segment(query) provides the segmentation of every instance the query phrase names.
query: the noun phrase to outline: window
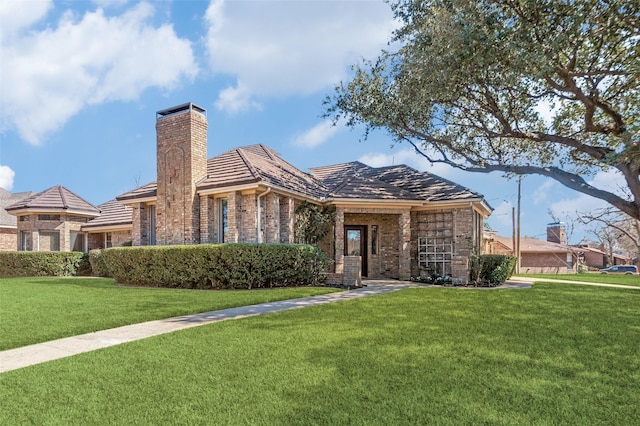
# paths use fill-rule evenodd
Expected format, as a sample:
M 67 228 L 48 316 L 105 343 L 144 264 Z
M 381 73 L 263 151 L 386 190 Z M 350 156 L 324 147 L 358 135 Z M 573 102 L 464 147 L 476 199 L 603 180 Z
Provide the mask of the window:
M 87 217 L 77 216 L 67 216 L 67 220 L 70 221 L 76 222 L 85 223 L 89 220 L 88 219 Z
M 104 247 L 107 248 L 108 248 L 112 247 L 112 235 L 110 232 L 106 232 L 108 233 L 105 233 L 105 240 Z
M 218 242 L 221 243 L 228 241 L 228 198 L 222 198 L 218 200 L 219 211 L 218 230 Z
M 60 251 L 60 236 L 58 231 L 39 231 L 39 242 L 38 251 Z
M 19 245 L 18 250 L 21 251 L 32 251 L 32 244 L 31 232 L 25 231 L 20 231 L 19 240 Z
M 373 255 L 377 255 L 378 239 L 378 225 L 371 225 L 371 254 Z
M 149 228 L 149 245 L 155 245 L 156 243 L 156 207 L 157 206 L 153 205 L 148 208 L 149 214 L 148 220 Z
M 86 252 L 85 245 L 85 234 L 80 232 L 70 231 L 70 243 L 71 251 L 80 252 Z
M 38 215 L 38 220 L 43 221 L 59 221 L 60 219 L 60 215 L 50 214 L 42 214 Z
M 30 216 L 28 215 L 22 215 L 24 216 L 19 216 L 18 220 L 21 222 L 31 221 L 30 220 Z

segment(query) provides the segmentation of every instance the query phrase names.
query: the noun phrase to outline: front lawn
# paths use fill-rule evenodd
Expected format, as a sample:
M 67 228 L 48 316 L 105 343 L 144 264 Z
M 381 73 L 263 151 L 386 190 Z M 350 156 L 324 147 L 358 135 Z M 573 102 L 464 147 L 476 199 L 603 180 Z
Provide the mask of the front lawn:
M 596 287 L 537 284 L 531 289 L 507 290 L 482 290 L 439 288 L 415 288 L 379 296 L 206 325 L 1 374 L 0 385 L 0 424 L 253 424 L 278 425 L 343 424 L 366 425 L 432 424 L 443 425 L 478 424 L 513 425 L 590 424 L 635 425 L 640 417 L 640 359 L 637 352 L 640 345 L 640 291 Z
M 635 275 L 613 274 L 587 273 L 582 274 L 521 274 L 517 276 L 529 278 L 544 278 L 574 281 L 592 282 L 596 283 L 617 284 L 635 286 L 640 286 L 640 276 Z
M 249 291 L 245 290 L 227 291 L 167 289 L 125 287 L 116 285 L 112 279 L 88 278 L 1 278 L 0 283 L 0 350 L 8 349 L 130 324 L 183 315 L 327 293 L 335 290 L 326 288 L 308 287 Z

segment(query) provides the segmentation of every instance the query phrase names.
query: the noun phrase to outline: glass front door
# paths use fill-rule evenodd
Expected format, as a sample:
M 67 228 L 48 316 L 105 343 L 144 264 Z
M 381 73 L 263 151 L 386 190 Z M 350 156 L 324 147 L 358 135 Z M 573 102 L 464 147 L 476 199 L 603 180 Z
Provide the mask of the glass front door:
M 361 256 L 362 276 L 364 277 L 368 276 L 367 251 L 367 227 L 363 225 L 346 225 L 344 235 L 345 240 L 344 243 L 344 256 Z

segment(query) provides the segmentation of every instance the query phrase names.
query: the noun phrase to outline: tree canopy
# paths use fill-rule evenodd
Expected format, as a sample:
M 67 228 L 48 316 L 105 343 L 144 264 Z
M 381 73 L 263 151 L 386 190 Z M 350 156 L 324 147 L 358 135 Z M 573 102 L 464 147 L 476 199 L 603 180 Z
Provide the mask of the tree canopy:
M 482 172 L 500 171 L 512 175 L 538 174 L 552 178 L 570 188 L 603 200 L 636 219 L 640 216 L 640 2 L 611 0 L 399 0 L 391 5 L 401 24 L 390 41 L 388 50 L 382 51 L 377 59 L 355 65 L 352 80 L 339 84 L 335 93 L 326 99 L 326 115 L 337 121 L 344 119 L 351 126 L 366 124 L 365 138 L 373 128 L 387 129 L 396 142 L 408 142 L 432 163 L 442 162 L 467 171 Z M 617 169 L 626 181 L 625 194 L 618 194 L 614 188 L 597 188 L 586 182 L 596 171 Z

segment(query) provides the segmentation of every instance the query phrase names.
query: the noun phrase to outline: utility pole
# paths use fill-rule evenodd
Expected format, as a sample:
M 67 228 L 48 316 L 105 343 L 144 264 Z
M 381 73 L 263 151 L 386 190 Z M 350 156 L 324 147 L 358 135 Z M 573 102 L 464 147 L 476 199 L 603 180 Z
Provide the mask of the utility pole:
M 518 180 L 518 189 L 517 208 L 518 212 L 517 213 L 517 239 L 516 243 L 517 247 L 516 258 L 517 256 L 516 273 L 518 274 L 520 273 L 521 263 L 521 249 L 520 245 L 521 233 L 521 189 L 522 175 L 519 175 Z

